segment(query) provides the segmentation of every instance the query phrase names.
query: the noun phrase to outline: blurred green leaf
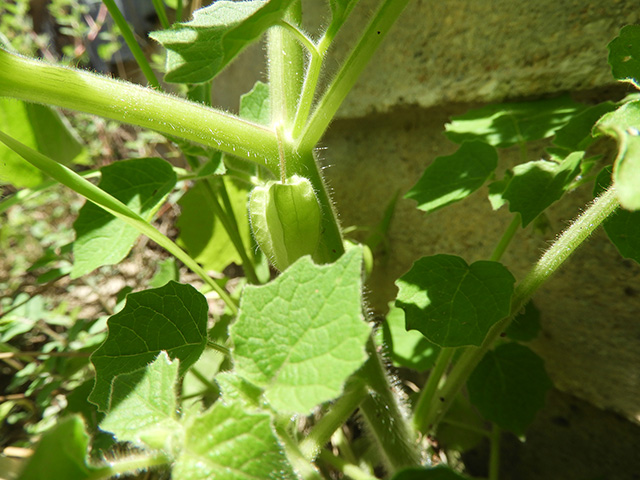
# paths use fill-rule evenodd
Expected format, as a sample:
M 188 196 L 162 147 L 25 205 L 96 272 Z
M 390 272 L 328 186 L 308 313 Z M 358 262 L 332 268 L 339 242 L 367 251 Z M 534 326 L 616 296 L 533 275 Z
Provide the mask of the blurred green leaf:
M 585 152 L 573 152 L 560 163 L 543 160 L 532 161 L 513 167 L 513 176 L 502 195 L 503 199 L 509 201 L 509 211 L 521 213 L 522 218 L 522 226 L 525 227 L 566 192 L 580 171 L 580 165 Z
M 523 310 L 515 317 L 505 332 L 508 337 L 513 340 L 526 342 L 535 339 L 540 331 L 540 312 L 531 301 L 525 305 Z
M 633 101 L 624 104 L 618 109 L 603 116 L 596 126 L 606 134 L 615 138 L 618 143 L 618 154 L 613 167 L 613 180 L 618 198 L 622 207 L 629 210 L 640 210 L 640 101 Z
M 611 67 L 614 78 L 620 81 L 626 81 L 632 83 L 636 88 L 640 88 L 640 25 L 627 25 L 620 30 L 620 35 L 610 42 L 608 46 L 609 52 L 608 61 Z
M 572 100 L 568 95 L 551 99 L 528 102 L 519 102 L 488 105 L 468 112 L 462 115 L 453 117 L 451 122 L 445 126 L 447 138 L 457 143 L 474 140 L 479 140 L 494 146 L 501 148 L 549 137 L 562 127 L 574 116 L 583 110 L 585 106 Z
M 533 420 L 537 412 L 544 406 L 546 394 L 552 384 L 545 370 L 542 359 L 526 347 L 515 343 L 508 343 L 499 346 L 486 354 L 468 379 L 467 386 L 471 403 L 476 406 L 482 415 L 502 428 L 521 436 Z
M 92 478 L 102 478 L 101 473 L 106 476 L 106 468 L 99 469 L 89 466 L 86 460 L 88 450 L 89 438 L 85 430 L 81 417 L 73 415 L 60 420 L 54 428 L 44 434 L 35 451 L 28 461 L 26 466 L 18 478 L 24 480 L 60 479 L 69 480 L 82 480 Z
M 253 0 L 237 2 L 220 0 L 207 7 L 196 10 L 190 22 L 174 24 L 171 29 L 149 33 L 150 37 L 162 44 L 167 50 L 166 73 L 165 78 L 166 82 L 183 83 L 203 83 L 209 81 L 227 66 L 246 46 L 259 39 L 266 29 L 276 24 L 283 16 L 286 10 L 293 0 Z
M 157 266 L 155 274 L 149 282 L 149 287 L 156 288 L 163 286 L 170 281 L 179 282 L 179 271 L 178 266 L 174 257 L 170 257 L 160 261 Z
M 212 204 L 211 193 L 215 185 L 211 183 L 207 184 L 210 180 L 205 179 L 196 183 L 178 202 L 181 208 L 181 213 L 176 225 L 180 232 L 177 243 L 188 251 L 190 256 L 203 266 L 207 270 L 220 272 L 232 263 L 242 264 L 242 260 L 230 239 L 220 220 L 216 218 Z M 251 236 L 247 212 L 247 204 L 248 190 L 236 184 L 228 178 L 224 177 L 220 179 L 226 186 L 244 245 L 251 245 Z
M 112 215 L 92 202 L 86 202 L 74 223 L 77 238 L 73 245 L 74 263 L 70 278 L 78 278 L 101 266 L 117 264 L 127 256 L 140 234 L 137 229 Z M 176 183 L 176 176 L 170 164 L 161 158 L 140 158 L 117 162 L 101 169 L 102 177 L 99 184 L 100 188 L 125 204 L 133 211 L 149 222 Z
M 340 396 L 345 380 L 366 361 L 365 345 L 371 328 L 364 322 L 361 311 L 361 284 L 362 252 L 360 248 L 351 248 L 333 265 L 315 265 L 308 256 L 297 261 L 271 283 L 263 286 L 246 286 L 242 297 L 238 319 L 231 327 L 230 333 L 234 346 L 233 353 L 237 374 L 265 390 L 265 397 L 275 411 L 308 414 L 316 405 Z
M 405 314 L 403 310 L 397 307 L 392 306 L 383 323 L 382 328 L 378 331 L 383 335 L 379 343 L 386 346 L 389 357 L 396 367 L 405 367 L 420 371 L 426 371 L 432 367 L 440 351 L 440 347 L 428 341 L 422 333 L 412 330 L 407 330 L 405 326 Z
M 622 257 L 633 259 L 640 264 L 640 211 L 630 211 L 619 208 L 603 222 L 603 227 L 609 238 L 616 247 Z M 601 171 L 597 178 L 594 188 L 594 197 L 600 194 L 611 185 L 611 167 L 607 167 Z
M 491 175 L 497 166 L 498 156 L 495 148 L 483 142 L 477 141 L 465 141 L 453 155 L 438 157 L 424 172 L 420 180 L 404 197 L 418 201 L 418 208 L 428 213 L 465 198 L 483 185 Z
M 96 372 L 95 385 L 89 400 L 98 406 L 101 411 L 108 412 L 112 407 L 112 393 L 114 379 L 120 375 L 131 373 L 144 367 L 153 361 L 161 351 L 166 351 L 172 359 L 176 358 L 180 359 L 180 374 L 182 374 L 199 358 L 207 343 L 207 329 L 208 306 L 206 298 L 191 286 L 170 282 L 163 287 L 130 294 L 122 311 L 108 319 L 108 339 L 90 356 Z
M 424 257 L 414 263 L 409 272 L 396 281 L 399 289 L 396 305 L 405 311 L 407 329 L 414 329 L 419 331 L 431 342 L 442 347 L 454 347 L 468 345 L 480 345 L 491 327 L 498 321 L 509 314 L 512 293 L 515 279 L 504 266 L 497 262 L 479 261 L 469 265 L 461 258 L 449 255 L 436 255 L 429 257 Z
M 19 140 L 25 145 L 63 164 L 82 161 L 86 153 L 74 134 L 66 126 L 57 112 L 48 107 L 36 104 L 27 103 L 9 98 L 0 98 L 0 130 Z M 36 187 L 47 177 L 38 169 L 27 162 L 18 154 L 0 142 L 0 180 L 8 182 L 18 187 Z
M 599 119 L 605 114 L 615 109 L 616 105 L 612 102 L 607 101 L 591 107 L 587 108 L 570 119 L 568 123 L 556 131 L 553 144 L 561 148 L 565 151 L 564 156 L 571 152 L 586 150 L 596 139 L 593 133 L 594 127 Z

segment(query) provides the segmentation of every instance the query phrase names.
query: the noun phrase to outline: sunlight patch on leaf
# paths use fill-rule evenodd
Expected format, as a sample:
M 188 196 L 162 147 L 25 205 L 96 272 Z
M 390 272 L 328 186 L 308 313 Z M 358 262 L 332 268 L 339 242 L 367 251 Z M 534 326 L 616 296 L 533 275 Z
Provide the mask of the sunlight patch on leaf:
M 155 359 L 161 351 L 166 351 L 172 359 L 176 358 L 180 360 L 180 370 L 181 375 L 199 358 L 207 343 L 207 330 L 208 305 L 204 296 L 189 285 L 179 284 L 171 281 L 163 287 L 130 294 L 122 311 L 108 319 L 108 336 L 104 343 L 90 357 L 96 371 L 95 385 L 89 399 L 103 411 L 109 411 L 113 406 L 112 392 L 114 379 L 119 375 L 130 373 L 145 367 Z
M 429 257 L 425 257 L 415 262 L 411 269 L 396 282 L 399 288 L 396 304 L 405 311 L 407 329 L 418 330 L 431 342 L 442 347 L 452 347 L 481 344 L 489 330 L 495 323 L 509 314 L 511 301 L 515 279 L 507 269 L 499 263 L 488 261 L 479 261 L 469 265 L 460 257 L 448 255 L 437 255 Z

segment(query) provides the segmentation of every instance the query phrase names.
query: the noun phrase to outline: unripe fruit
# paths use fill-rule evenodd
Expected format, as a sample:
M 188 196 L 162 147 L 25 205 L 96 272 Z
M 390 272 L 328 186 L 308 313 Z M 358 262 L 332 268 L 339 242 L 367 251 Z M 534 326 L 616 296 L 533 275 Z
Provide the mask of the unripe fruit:
M 255 240 L 261 249 L 277 269 L 282 271 L 302 256 L 315 254 L 320 239 L 321 225 L 321 209 L 312 186 L 308 179 L 294 175 L 284 183 L 271 181 L 262 186 L 256 187 L 251 193 L 248 207 L 251 226 Z

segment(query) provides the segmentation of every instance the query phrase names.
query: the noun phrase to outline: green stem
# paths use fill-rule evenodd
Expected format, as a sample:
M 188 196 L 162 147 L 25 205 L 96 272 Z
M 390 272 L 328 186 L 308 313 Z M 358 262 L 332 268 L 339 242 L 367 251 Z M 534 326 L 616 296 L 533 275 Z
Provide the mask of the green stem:
M 170 25 L 164 5 L 163 0 L 152 0 L 153 5 L 156 13 L 163 29 L 169 29 Z
M 322 449 L 329 441 L 334 432 L 344 424 L 357 408 L 367 394 L 364 381 L 360 378 L 356 378 L 345 387 L 343 395 L 332 405 L 330 409 L 312 428 L 306 437 L 300 442 L 299 446 L 300 450 L 304 457 L 312 461 L 315 459 Z
M 614 186 L 612 186 L 593 201 L 590 205 L 560 236 L 528 273 L 515 290 L 512 300 L 510 315 L 497 323 L 491 328 L 480 347 L 468 347 L 460 357 L 451 371 L 444 384 L 438 392 L 438 396 L 443 399 L 439 409 L 433 412 L 425 421 L 431 428 L 435 428 L 450 406 L 455 396 L 460 390 L 485 353 L 489 350 L 515 317 L 530 299 L 534 292 L 557 271 L 568 258 L 619 205 Z
M 366 472 L 356 465 L 347 462 L 341 458 L 334 455 L 330 452 L 324 449 L 319 456 L 320 460 L 330 465 L 341 473 L 345 478 L 349 478 L 355 480 L 375 480 L 377 478 Z
M 170 464 L 172 460 L 163 453 L 156 453 L 152 454 L 137 455 L 109 461 L 108 466 L 100 467 L 96 470 L 88 474 L 84 478 L 88 480 L 98 480 L 107 479 L 119 476 L 123 474 L 132 473 L 142 470 L 147 470 L 156 467 Z
M 207 191 L 215 217 L 221 222 L 229 238 L 240 256 L 246 277 L 251 283 L 255 284 L 259 283 L 252 263 L 247 254 L 243 241 L 239 233 L 237 223 L 235 223 L 235 216 L 230 204 L 227 206 L 227 210 L 223 209 L 218 200 L 216 194 L 208 180 L 204 180 L 204 185 Z M 222 191 L 219 187 L 218 191 Z M 219 182 L 224 185 L 222 181 Z
M 309 51 L 309 53 L 317 52 L 316 45 L 296 26 L 286 21 L 282 20 L 277 23 L 277 25 L 283 28 L 288 32 L 303 46 Z
M 200 383 L 201 383 L 211 392 L 219 392 L 217 385 L 212 382 L 201 372 L 196 368 L 192 366 L 189 370 Z
M 450 363 L 457 349 L 455 348 L 442 348 L 439 354 L 435 364 L 429 375 L 427 382 L 421 391 L 417 402 L 414 409 L 413 422 L 415 430 L 423 432 L 427 430 L 428 425 L 424 423 L 424 419 L 429 417 L 429 411 L 439 402 L 435 395 L 437 389 L 440 384 L 444 374 Z
M 226 347 L 222 345 L 215 342 L 209 340 L 207 343 L 207 347 L 220 353 L 224 355 L 229 358 L 231 358 L 231 351 Z
M 319 102 L 297 141 L 296 150 L 305 151 L 313 148 L 321 138 L 349 91 L 354 85 L 376 50 L 410 0 L 384 0 L 363 34 Z
M 31 164 L 62 184 L 73 190 L 142 233 L 180 260 L 214 290 L 227 305 L 234 315 L 238 312 L 237 306 L 234 300 L 206 272 L 203 268 L 184 251 L 127 206 L 117 199 L 66 167 L 22 144 L 0 131 L 0 140 Z
M 176 13 L 176 17 L 175 21 L 178 22 L 182 22 L 183 18 L 183 0 L 177 0 Z
M 288 31 L 283 28 L 277 26 L 268 30 L 268 38 L 267 47 L 269 71 L 269 91 L 271 106 L 271 124 L 275 127 L 283 124 L 288 137 L 290 134 L 302 83 L 304 57 L 302 47 L 298 42 Z M 301 19 L 301 3 L 297 0 L 287 11 L 283 20 L 293 27 L 299 26 Z
M 161 86 L 149 64 L 141 48 L 136 40 L 133 32 L 118 8 L 114 0 L 103 0 L 103 2 L 120 31 L 127 45 L 133 54 L 136 61 L 147 81 L 149 85 L 156 89 L 160 90 Z
M 300 475 L 303 480 L 323 480 L 321 476 L 316 469 L 300 451 L 296 442 L 291 437 L 284 426 L 280 422 L 276 422 L 275 427 L 277 434 L 283 445 L 289 460 L 295 471 Z
M 218 187 L 218 191 L 222 200 L 230 225 L 231 230 L 240 248 L 239 253 L 241 257 L 246 277 L 251 283 L 256 284 L 260 283 L 256 273 L 253 260 L 250 257 L 241 236 L 237 219 L 234 213 L 230 198 L 224 181 L 220 181 Z
M 499 480 L 500 462 L 500 451 L 501 429 L 494 423 L 492 426 L 492 430 L 490 438 L 490 450 L 489 473 L 489 480 Z
M 499 261 L 502 256 L 518 230 L 521 223 L 521 215 L 517 212 L 514 217 L 491 255 L 490 260 L 495 262 Z
M 324 56 L 316 49 L 310 51 L 310 60 L 307 69 L 293 125 L 292 134 L 292 139 L 297 139 L 301 134 L 308 119 L 313 102 L 323 62 Z
M 398 402 L 398 398 L 395 394 L 387 376 L 385 368 L 376 349 L 374 341 L 371 337 L 367 344 L 369 359 L 362 368 L 358 375 L 365 379 L 371 392 L 360 405 L 360 410 L 373 440 L 381 454 L 381 458 L 390 476 L 400 468 L 421 465 L 421 457 L 415 432 L 407 421 Z
M 246 121 L 230 114 L 136 85 L 83 71 L 53 65 L 19 56 L 0 49 L 0 96 L 9 96 L 30 102 L 46 104 L 93 114 L 158 131 L 169 135 L 191 140 L 264 165 L 275 173 L 277 169 L 278 147 L 273 129 Z

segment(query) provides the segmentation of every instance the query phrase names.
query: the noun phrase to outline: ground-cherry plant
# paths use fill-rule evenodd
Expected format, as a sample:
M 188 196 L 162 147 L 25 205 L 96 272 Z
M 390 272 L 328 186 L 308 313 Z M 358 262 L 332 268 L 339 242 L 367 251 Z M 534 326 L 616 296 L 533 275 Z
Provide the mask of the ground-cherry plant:
M 446 459 L 484 439 L 491 443 L 488 477 L 499 479 L 499 443 L 502 430 L 524 435 L 551 385 L 542 360 L 522 343 L 537 336 L 537 310 L 531 300 L 535 292 L 601 223 L 622 255 L 640 262 L 640 101 L 631 96 L 621 102 L 585 106 L 566 96 L 537 102 L 490 105 L 451 119 L 445 134 L 460 147 L 453 155 L 435 159 L 407 195 L 426 214 L 463 199 L 486 184 L 493 209 L 508 208 L 514 217 L 490 259 L 469 264 L 461 257 L 443 254 L 421 258 L 396 283 L 400 291 L 386 318 L 376 325 L 363 302 L 363 282 L 371 263 L 371 249 L 345 240 L 314 150 L 350 90 L 409 0 L 382 0 L 334 76 L 325 78 L 327 52 L 358 0 L 328 0 L 326 30 L 315 39 L 303 32 L 301 0 L 218 1 L 196 11 L 184 22 L 182 1 L 173 2 L 172 25 L 162 2 L 153 0 L 163 29 L 149 34 L 167 52 L 163 83 L 159 82 L 113 0 L 103 0 L 147 79 L 148 87 L 20 56 L 7 45 L 0 52 L 0 139 L 6 146 L 0 166 L 2 180 L 23 188 L 0 204 L 1 212 L 60 183 L 87 200 L 74 222 L 73 263 L 58 273 L 78 279 L 103 266 L 121 263 L 141 235 L 152 240 L 204 281 L 201 290 L 179 282 L 174 262 L 165 262 L 149 288 L 130 293 L 103 325 L 94 327 L 79 348 L 91 353 L 90 359 L 60 356 L 60 366 L 78 381 L 67 384 L 67 408 L 34 439 L 33 454 L 22 466 L 19 479 L 96 479 L 148 470 L 162 478 L 185 479 L 466 478 L 459 464 Z M 67 166 L 82 150 L 51 106 L 88 113 L 162 133 L 182 154 L 188 168 L 180 168 L 159 157 L 122 160 L 96 170 L 77 173 Z M 522 279 L 516 279 L 499 261 L 516 231 L 533 223 L 569 190 L 586 187 L 595 180 L 594 198 Z M 267 78 L 242 97 L 238 116 L 210 107 L 212 80 L 249 45 L 266 36 Z M 640 86 L 640 27 L 629 26 L 608 46 L 615 78 Z M 180 194 L 179 236 L 173 241 L 154 226 L 154 214 Z M 6 310 L 0 327 L 5 358 L 22 358 L 11 342 L 20 335 L 14 309 Z M 428 373 L 416 393 L 405 392 L 388 371 L 394 365 Z M 496 178 L 499 149 L 520 145 L 523 162 Z M 613 164 L 591 154 L 593 144 L 610 135 L 620 146 Z M 231 262 L 242 266 L 243 279 L 234 290 L 218 275 Z M 526 142 L 550 138 L 544 159 L 526 159 Z M 73 352 L 74 342 L 60 343 L 41 356 Z M 224 304 L 224 311 L 210 313 L 211 297 Z

